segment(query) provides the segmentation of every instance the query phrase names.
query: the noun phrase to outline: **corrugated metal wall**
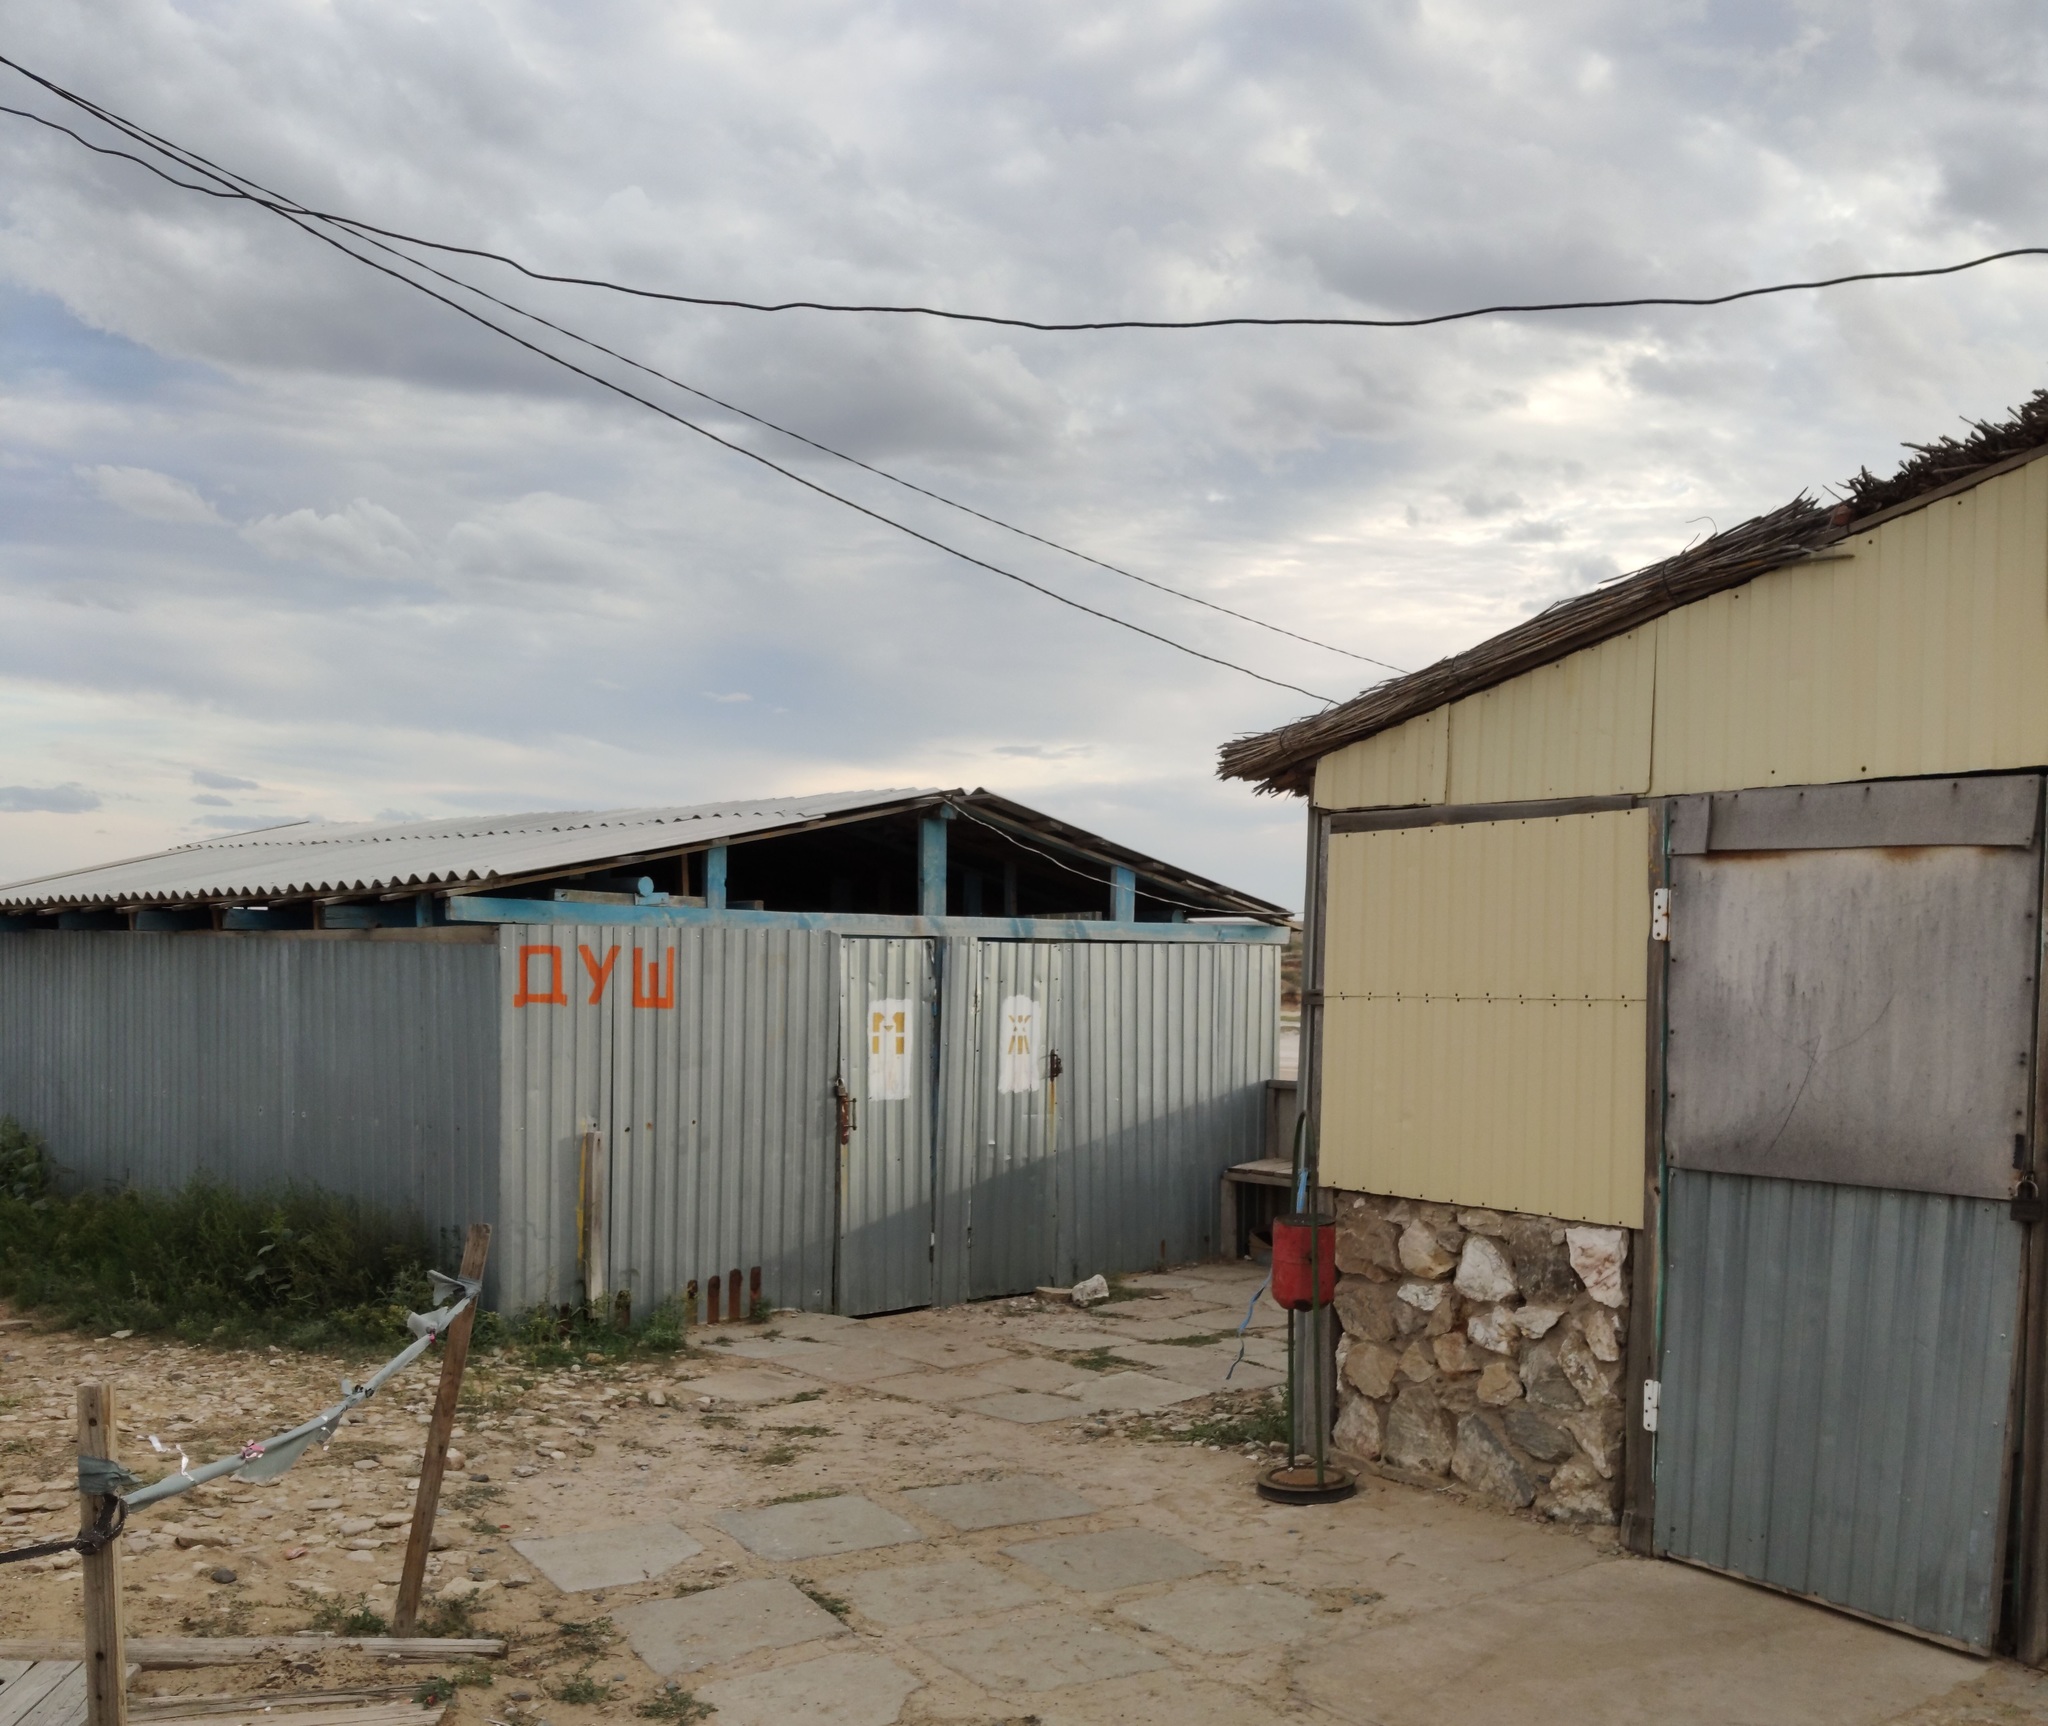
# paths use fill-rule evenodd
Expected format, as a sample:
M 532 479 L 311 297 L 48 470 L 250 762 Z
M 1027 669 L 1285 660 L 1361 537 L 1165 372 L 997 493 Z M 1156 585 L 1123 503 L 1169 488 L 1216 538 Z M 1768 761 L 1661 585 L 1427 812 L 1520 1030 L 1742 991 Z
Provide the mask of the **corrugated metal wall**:
M 494 1013 L 499 959 L 492 946 L 463 942 L 262 935 L 230 936 L 68 932 L 0 936 L 0 1109 L 44 1136 L 58 1161 L 84 1179 L 169 1190 L 202 1173 L 250 1190 L 296 1183 L 371 1200 L 447 1229 L 497 1217 L 498 1053 Z
M 1650 826 L 1647 811 L 1629 811 L 1335 835 L 1330 842 L 1326 896 L 1321 1151 L 1324 1176 L 1333 1186 L 1638 1227 L 1642 1213 Z
M 853 1128 L 843 1157 L 838 1311 L 855 1316 L 930 1305 L 934 1297 L 936 1242 L 933 1157 L 938 1076 L 938 942 L 925 939 L 842 938 L 839 948 L 842 981 L 843 1073 L 854 1100 Z
M 830 1303 L 837 1172 L 831 1082 L 838 1058 L 836 938 L 827 934 L 765 929 L 550 928 L 501 931 L 498 983 L 504 1053 L 504 1222 L 500 1257 L 510 1306 L 577 1299 L 576 1216 L 580 1134 L 593 1126 L 603 1132 L 610 1161 L 612 1283 L 631 1290 L 637 1310 L 712 1275 L 762 1265 L 765 1294 L 773 1303 L 818 1308 Z M 547 947 L 559 949 L 564 1000 L 513 1004 L 554 975 Z
M 1839 556 L 1797 563 L 1675 611 L 1635 631 L 1333 753 L 1318 765 L 1315 802 L 1322 808 L 1362 808 L 1427 802 L 1510 801 L 1623 792 L 1663 794 L 2038 766 L 2048 753 L 2048 461 L 2037 461 L 1850 538 Z
M 1657 1543 L 1665 1551 L 1986 1648 L 1997 1624 L 2001 1494 L 2023 1231 L 1998 1202 L 1674 1169 L 1669 1190 L 1667 1302 L 1656 1491 Z

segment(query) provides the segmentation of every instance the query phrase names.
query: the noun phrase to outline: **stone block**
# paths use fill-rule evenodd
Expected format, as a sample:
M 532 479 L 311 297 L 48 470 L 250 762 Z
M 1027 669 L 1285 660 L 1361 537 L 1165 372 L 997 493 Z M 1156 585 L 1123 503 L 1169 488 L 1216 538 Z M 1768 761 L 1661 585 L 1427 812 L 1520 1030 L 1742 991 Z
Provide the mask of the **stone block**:
M 1025 1582 L 972 1559 L 957 1559 L 866 1571 L 834 1578 L 829 1586 L 865 1618 L 889 1630 L 936 1620 L 970 1617 L 988 1612 L 1004 1611 L 1039 1602 L 1040 1594 Z
M 1466 1324 L 1466 1335 L 1472 1344 L 1493 1354 L 1512 1355 L 1520 1346 L 1521 1334 L 1515 1319 L 1514 1309 L 1494 1304 L 1471 1315 Z
M 1521 1400 L 1523 1391 L 1519 1375 L 1514 1364 L 1507 1360 L 1495 1360 L 1488 1363 L 1481 1371 L 1476 1388 L 1476 1395 L 1479 1402 L 1492 1406 L 1501 1406 Z
M 1398 1377 L 1411 1383 L 1425 1383 L 1437 1376 L 1433 1349 L 1427 1347 L 1423 1341 L 1418 1340 L 1410 1343 L 1400 1358 Z
M 1194 1583 L 1117 1607 L 1117 1614 L 1202 1654 L 1236 1656 L 1303 1639 L 1313 1626 L 1318 1612 L 1308 1601 L 1283 1589 L 1265 1584 Z
M 565 1535 L 514 1539 L 510 1544 L 562 1592 L 576 1592 L 624 1586 L 653 1579 L 702 1551 L 702 1544 L 664 1520 L 651 1520 L 623 1526 L 582 1531 Z
M 1395 1294 L 1388 1284 L 1347 1276 L 1340 1279 L 1333 1304 L 1342 1327 L 1350 1336 L 1389 1343 L 1395 1336 Z
M 1615 1311 L 1603 1306 L 1595 1306 L 1579 1314 L 1579 1325 L 1589 1348 L 1599 1361 L 1613 1363 L 1620 1361 L 1623 1339 L 1623 1322 Z
M 1624 1425 L 1621 1405 L 1617 1397 L 1599 1407 L 1563 1415 L 1563 1425 L 1577 1441 L 1586 1458 L 1603 1479 L 1611 1479 L 1620 1465 Z
M 714 1710 L 720 1726 L 783 1726 L 799 1720 L 814 1726 L 891 1726 L 900 1719 L 904 1702 L 924 1681 L 878 1653 L 831 1654 L 801 1663 L 703 1685 L 694 1693 Z
M 1578 1296 L 1581 1287 L 1571 1268 L 1564 1225 L 1543 1217 L 1515 1216 L 1506 1220 L 1500 1237 L 1507 1248 L 1524 1300 L 1532 1304 L 1567 1306 Z
M 1072 1366 L 1038 1356 L 1018 1356 L 991 1363 L 976 1370 L 972 1376 L 979 1380 L 993 1382 L 1012 1390 L 1052 1393 L 1073 1380 L 1074 1372 Z
M 1204 1388 L 1136 1371 L 1097 1373 L 1067 1386 L 1063 1393 L 1090 1411 L 1151 1412 L 1203 1396 Z
M 1582 1335 L 1574 1330 L 1566 1332 L 1558 1350 L 1559 1367 L 1584 1404 L 1593 1407 L 1616 1400 L 1615 1374 L 1598 1359 Z
M 1093 1533 L 1055 1537 L 1004 1548 L 1005 1554 L 1063 1586 L 1084 1592 L 1113 1592 L 1157 1582 L 1176 1580 L 1215 1568 L 1215 1561 L 1170 1537 L 1144 1529 L 1126 1528 Z
M 1039 1424 L 1055 1420 L 1076 1418 L 1086 1413 L 1080 1403 L 1069 1397 L 1030 1391 L 1018 1391 L 954 1405 L 971 1412 L 1020 1424 Z
M 1452 1331 L 1434 1339 L 1432 1345 L 1435 1362 L 1440 1372 L 1446 1375 L 1460 1375 L 1478 1371 L 1482 1362 L 1475 1356 L 1464 1333 Z
M 1584 1458 L 1574 1458 L 1558 1468 L 1551 1480 L 1540 1507 L 1546 1516 L 1556 1521 L 1599 1524 L 1612 1523 L 1615 1519 L 1614 1484 L 1604 1479 Z
M 1055 1481 L 1036 1476 L 1020 1475 L 997 1479 L 906 1490 L 901 1496 L 917 1509 L 962 1530 L 976 1530 L 1090 1515 L 1100 1507 Z
M 1458 1420 L 1451 1467 L 1454 1476 L 1477 1491 L 1516 1508 L 1524 1508 L 1535 1500 L 1535 1483 L 1486 1416 L 1474 1412 Z
M 1515 1310 L 1513 1316 L 1516 1327 L 1524 1336 L 1533 1339 L 1540 1339 L 1548 1334 L 1564 1315 L 1565 1308 L 1553 1305 L 1525 1305 Z
M 984 1689 L 999 1692 L 1037 1692 L 1159 1670 L 1170 1663 L 1137 1640 L 1069 1614 L 1051 1613 L 1004 1620 L 933 1635 L 920 1640 L 920 1649 Z
M 1456 1377 L 1441 1377 L 1434 1382 L 1433 1387 L 1439 1405 L 1453 1420 L 1474 1411 L 1478 1405 L 1476 1391 L 1477 1383 L 1476 1376 L 1465 1375 Z
M 1438 1231 L 1418 1217 L 1403 1229 L 1398 1241 L 1398 1253 L 1402 1268 L 1412 1277 L 1435 1280 L 1447 1277 L 1457 1265 L 1457 1255 L 1439 1240 Z
M 1375 1460 L 1381 1455 L 1383 1423 L 1378 1405 L 1364 1396 L 1344 1395 L 1332 1430 L 1331 1441 L 1334 1448 L 1361 1460 Z
M 1410 1278 L 1402 1282 L 1396 1290 L 1396 1298 L 1422 1313 L 1432 1313 L 1453 1297 L 1453 1290 L 1444 1283 Z
M 846 1634 L 847 1627 L 783 1578 L 772 1578 L 735 1583 L 679 1598 L 636 1603 L 610 1613 L 638 1657 L 661 1677 L 728 1662 L 755 1649 L 785 1647 Z
M 773 1505 L 756 1510 L 719 1512 L 711 1520 L 754 1554 L 774 1560 L 798 1560 L 918 1541 L 923 1538 L 916 1526 L 858 1494 L 830 1498 Z
M 1559 1359 L 1563 1336 L 1555 1333 L 1529 1346 L 1523 1353 L 1519 1370 L 1525 1395 L 1530 1402 L 1549 1408 L 1568 1410 L 1583 1407 L 1581 1399 L 1561 1369 Z
M 669 1389 L 672 1401 L 686 1403 L 708 1396 L 716 1401 L 752 1405 L 777 1402 L 816 1388 L 804 1379 L 764 1368 L 735 1367 L 730 1369 L 714 1370 L 686 1379 L 680 1379 Z
M 1483 1235 L 1473 1234 L 1464 1242 L 1455 1277 L 1457 1291 L 1473 1302 L 1494 1304 L 1517 1296 L 1518 1288 L 1509 1259 L 1496 1242 Z
M 1398 1231 L 1381 1216 L 1361 1204 L 1346 1208 L 1338 1220 L 1335 1243 L 1335 1260 L 1339 1272 L 1360 1275 L 1374 1281 L 1391 1281 L 1404 1274 L 1398 1248 Z
M 1427 1385 L 1409 1385 L 1395 1400 L 1386 1416 L 1382 1455 L 1389 1464 L 1419 1472 L 1442 1474 L 1449 1469 L 1453 1448 L 1452 1426 Z
M 1341 1375 L 1366 1397 L 1385 1398 L 1393 1393 L 1401 1359 L 1399 1352 L 1380 1341 L 1354 1340 L 1347 1352 Z
M 871 1329 L 862 1339 L 867 1346 L 936 1370 L 977 1367 L 1010 1358 L 1005 1351 L 971 1338 L 954 1339 L 928 1332 L 908 1330 L 897 1332 L 881 1329 Z
M 1505 1432 L 1512 1442 L 1540 1462 L 1554 1464 L 1563 1462 L 1574 1454 L 1574 1440 L 1558 1420 L 1526 1406 L 1516 1406 L 1506 1409 L 1501 1417 Z
M 1623 1272 L 1628 1246 L 1628 1232 L 1619 1228 L 1595 1227 L 1570 1227 L 1565 1231 L 1571 1267 L 1594 1300 L 1608 1307 L 1619 1307 L 1625 1303 L 1626 1293 Z
M 984 1398 L 1007 1393 L 1010 1387 L 999 1381 L 971 1373 L 912 1372 L 879 1381 L 872 1387 L 878 1394 L 937 1404 Z
M 1460 1327 L 1465 1305 L 1455 1291 L 1447 1290 L 1444 1300 L 1432 1311 L 1427 1314 L 1422 1330 L 1424 1336 L 1433 1339 Z

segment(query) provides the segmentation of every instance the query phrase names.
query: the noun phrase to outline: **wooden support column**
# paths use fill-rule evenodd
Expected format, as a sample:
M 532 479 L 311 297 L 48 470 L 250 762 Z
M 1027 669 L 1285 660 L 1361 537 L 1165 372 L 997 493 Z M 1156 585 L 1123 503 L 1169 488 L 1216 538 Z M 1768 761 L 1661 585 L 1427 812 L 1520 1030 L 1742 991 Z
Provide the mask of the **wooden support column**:
M 1624 1548 L 1643 1557 L 1655 1556 L 1655 1434 L 1644 1427 L 1645 1385 L 1659 1377 L 1661 1342 L 1658 1332 L 1662 1262 L 1664 1075 L 1668 942 L 1651 940 L 1646 958 L 1645 1060 L 1646 1064 L 1643 1226 L 1631 1235 L 1630 1289 L 1623 1382 L 1622 1497 L 1619 1533 Z M 1645 894 L 1670 886 L 1668 824 L 1675 814 L 1669 802 L 1652 803 Z
M 947 823 L 954 818 L 954 810 L 942 805 L 933 815 L 922 818 L 919 824 L 919 916 L 930 919 L 943 918 L 947 913 L 947 885 L 948 863 Z
M 704 903 L 706 909 L 723 910 L 727 908 L 727 895 L 728 847 L 715 845 L 704 852 Z
M 119 1575 L 119 1540 L 82 1557 L 87 1726 L 125 1726 L 127 1719 L 125 1654 Z M 79 1386 L 77 1402 L 77 1455 L 117 1461 L 114 1391 L 110 1385 L 90 1383 Z M 81 1493 L 81 1527 L 92 1528 L 115 1507 L 111 1498 Z
M 1132 868 L 1122 865 L 1112 865 L 1111 920 L 1118 923 L 1136 922 L 1136 875 Z
M 408 1638 L 415 1632 L 450 1436 L 455 1421 L 476 1308 L 473 1301 L 454 1320 L 445 1336 L 442 1370 L 420 1472 L 420 1482 L 403 1565 L 393 1624 L 395 1635 Z M 491 1232 L 488 1224 L 476 1223 L 469 1227 L 459 1274 L 467 1279 L 481 1279 L 487 1259 Z

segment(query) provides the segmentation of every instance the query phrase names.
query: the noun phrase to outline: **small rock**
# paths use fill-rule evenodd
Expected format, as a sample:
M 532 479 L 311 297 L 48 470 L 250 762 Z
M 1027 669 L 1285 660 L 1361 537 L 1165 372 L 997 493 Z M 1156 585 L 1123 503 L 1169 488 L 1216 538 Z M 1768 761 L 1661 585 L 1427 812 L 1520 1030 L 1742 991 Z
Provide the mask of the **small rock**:
M 1453 1449 L 1453 1437 L 1450 1424 L 1427 1385 L 1411 1385 L 1400 1393 L 1385 1417 L 1382 1458 L 1394 1466 L 1427 1473 L 1442 1474 L 1449 1470 Z
M 1545 1514 L 1555 1521 L 1591 1523 L 1610 1523 L 1614 1521 L 1613 1490 L 1610 1483 L 1602 1479 L 1590 1463 L 1581 1458 L 1575 1458 L 1559 1467 L 1549 1484 L 1543 1508 Z
M 1509 1253 L 1524 1299 L 1532 1304 L 1568 1306 L 1579 1294 L 1579 1284 L 1573 1273 L 1565 1241 L 1564 1225 L 1547 1218 L 1519 1216 L 1507 1218 L 1500 1235 Z
M 1108 1300 L 1110 1291 L 1105 1277 L 1099 1273 L 1077 1283 L 1070 1292 L 1070 1298 L 1076 1306 L 1086 1306 Z
M 1398 1235 L 1394 1226 L 1362 1205 L 1353 1205 L 1340 1216 L 1336 1233 L 1334 1257 L 1339 1272 L 1361 1275 L 1372 1281 L 1388 1281 L 1398 1278 L 1403 1271 L 1398 1245 Z
M 1602 1406 L 1564 1415 L 1562 1423 L 1577 1441 L 1586 1458 L 1603 1479 L 1611 1479 L 1620 1463 L 1624 1420 L 1618 1399 Z
M 288 1561 L 300 1559 L 306 1556 L 309 1549 L 301 1544 L 284 1548 L 281 1555 Z
M 1413 1280 L 1402 1282 L 1397 1292 L 1399 1299 L 1418 1311 L 1426 1313 L 1435 1312 L 1451 1293 L 1444 1283 Z
M 1458 1261 L 1441 1243 L 1435 1230 L 1418 1218 L 1406 1226 L 1399 1237 L 1398 1252 L 1402 1267 L 1412 1276 L 1436 1280 L 1447 1277 Z
M 386 1513 L 374 1519 L 374 1526 L 389 1529 L 408 1527 L 412 1520 L 411 1516 L 401 1513 Z
M 1525 1305 L 1515 1311 L 1514 1317 L 1517 1328 L 1525 1335 L 1533 1339 L 1539 1339 L 1546 1335 L 1563 1316 L 1565 1311 L 1563 1307 L 1548 1305 Z
M 1349 1335 L 1383 1343 L 1391 1342 L 1396 1335 L 1395 1322 L 1396 1297 L 1389 1284 L 1348 1276 L 1340 1280 L 1334 1302 L 1340 1323 Z
M 519 1464 L 513 1466 L 512 1473 L 515 1477 L 524 1478 L 534 1476 L 539 1471 L 532 1465 Z
M 448 1468 L 459 1470 L 467 1466 L 467 1456 L 462 1450 L 451 1447 L 445 1454 L 445 1463 Z
M 378 1469 L 381 1465 L 380 1460 L 376 1458 L 363 1458 L 357 1460 L 353 1466 L 357 1471 L 370 1471 Z
M 521 1688 L 508 1692 L 508 1699 L 517 1702 L 524 1702 L 532 1700 L 533 1694 L 530 1690 Z M 670 1688 L 679 1687 L 671 1683 Z
M 666 1407 L 668 1403 L 667 1393 L 657 1386 L 649 1389 L 645 1395 L 645 1400 L 649 1405 L 657 1407 Z
M 1504 1230 L 1507 1220 L 1504 1214 L 1490 1209 L 1461 1209 L 1456 1214 L 1456 1219 L 1460 1227 L 1470 1232 L 1499 1236 Z
M 1505 1359 L 1489 1362 L 1482 1370 L 1477 1383 L 1476 1394 L 1479 1401 L 1490 1406 L 1502 1406 L 1519 1400 L 1523 1393 L 1519 1376 L 1513 1363 Z
M 1401 1359 L 1400 1353 L 1382 1342 L 1355 1339 L 1346 1355 L 1341 1371 L 1342 1376 L 1366 1397 L 1384 1398 L 1392 1394 Z
M 502 1578 L 502 1585 L 508 1589 L 516 1589 L 530 1586 L 532 1580 L 528 1575 L 515 1573 Z
M 1575 1332 L 1566 1335 L 1559 1349 L 1559 1366 L 1581 1400 L 1589 1407 L 1616 1400 L 1614 1377 L 1603 1366 L 1583 1337 Z
M 1507 1409 L 1502 1416 L 1505 1432 L 1511 1441 L 1540 1462 L 1553 1464 L 1563 1462 L 1574 1454 L 1574 1443 L 1562 1425 L 1531 1408 L 1519 1406 Z
M 438 1590 L 435 1597 L 439 1600 L 449 1602 L 473 1599 L 498 1587 L 497 1583 L 465 1576 L 450 1581 Z
M 1605 1307 L 1594 1307 L 1580 1316 L 1580 1327 L 1590 1350 L 1602 1362 L 1617 1363 L 1621 1357 L 1621 1322 L 1616 1313 Z
M 1424 1383 L 1436 1377 L 1437 1373 L 1433 1350 L 1427 1348 L 1421 1339 L 1410 1343 L 1400 1358 L 1399 1376 L 1412 1383 Z
M 337 1525 L 338 1530 L 344 1537 L 365 1534 L 377 1527 L 377 1518 L 373 1516 L 344 1517 Z
M 1516 1295 L 1518 1290 L 1511 1265 L 1499 1246 L 1483 1235 L 1475 1234 L 1467 1237 L 1459 1260 L 1455 1281 L 1458 1292 L 1473 1301 L 1483 1303 L 1503 1302 Z
M 1569 1227 L 1565 1232 L 1572 1269 L 1594 1300 L 1608 1307 L 1620 1307 L 1626 1298 L 1622 1277 L 1628 1242 L 1627 1231 L 1617 1228 Z
M 214 1583 L 223 1585 L 232 1584 L 237 1581 L 237 1574 L 235 1570 L 226 1566 L 218 1566 L 211 1569 L 208 1573 L 209 1579 Z
M 1466 1324 L 1466 1335 L 1475 1346 L 1495 1354 L 1512 1355 L 1518 1344 L 1519 1328 L 1515 1321 L 1513 1310 L 1496 1304 L 1473 1314 Z
M 1331 1435 L 1331 1443 L 1335 1449 L 1363 1460 L 1377 1459 L 1382 1451 L 1382 1418 L 1376 1404 L 1362 1396 L 1345 1397 Z
M 485 1473 L 472 1468 L 469 1472 L 468 1479 L 473 1483 L 488 1483 L 491 1477 Z
M 203 1547 L 227 1547 L 230 1538 L 220 1531 L 184 1528 L 175 1534 L 175 1543 L 178 1548 L 187 1550 Z
M 1441 1372 L 1447 1375 L 1457 1375 L 1476 1372 L 1480 1364 L 1472 1355 L 1467 1336 L 1462 1332 L 1450 1331 L 1434 1339 L 1432 1345 L 1436 1364 Z
M 1535 1484 L 1486 1417 L 1470 1413 L 1458 1422 L 1450 1471 L 1470 1487 L 1516 1508 L 1527 1507 L 1535 1498 Z

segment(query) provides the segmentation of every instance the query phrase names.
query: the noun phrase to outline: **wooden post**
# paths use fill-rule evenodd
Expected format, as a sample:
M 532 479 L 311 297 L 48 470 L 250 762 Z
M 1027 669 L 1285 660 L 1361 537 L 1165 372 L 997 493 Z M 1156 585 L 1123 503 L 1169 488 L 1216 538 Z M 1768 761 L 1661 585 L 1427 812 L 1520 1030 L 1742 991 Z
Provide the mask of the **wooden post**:
M 402 1571 L 393 1624 L 394 1635 L 407 1638 L 415 1633 L 451 1430 L 454 1424 L 476 1308 L 473 1302 L 452 1322 L 445 1338 L 442 1370 L 421 1467 L 420 1480 Z M 467 1279 L 481 1279 L 487 1258 L 491 1231 L 486 1223 L 469 1226 L 459 1275 Z
M 82 1558 L 85 1659 L 88 1726 L 127 1726 L 125 1656 L 116 1540 Z M 79 1386 L 77 1402 L 77 1451 L 80 1456 L 116 1460 L 115 1404 L 112 1386 L 90 1383 Z M 113 1500 L 98 1495 L 81 1494 L 82 1527 L 94 1527 L 113 1507 Z

